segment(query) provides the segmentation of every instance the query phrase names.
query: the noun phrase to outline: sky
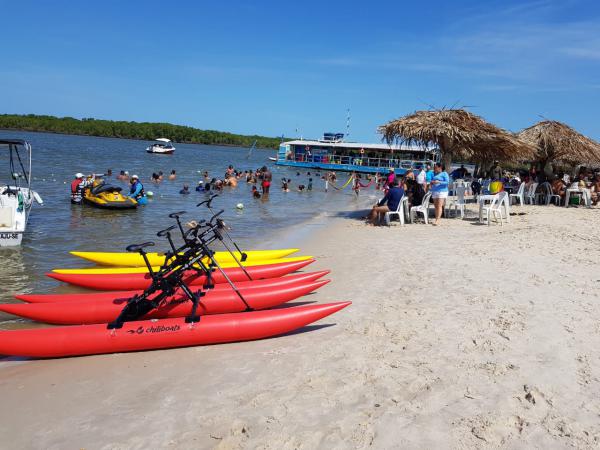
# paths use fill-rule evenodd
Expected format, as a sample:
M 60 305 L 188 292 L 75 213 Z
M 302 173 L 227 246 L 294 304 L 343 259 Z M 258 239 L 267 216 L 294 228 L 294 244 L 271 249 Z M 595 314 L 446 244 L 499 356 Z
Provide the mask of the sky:
M 557 1 L 369 1 L 173 1 L 12 1 L 0 0 L 0 14 L 3 18 L 0 43 L 0 113 L 26 113 L 136 121 L 158 121 L 245 134 L 314 138 L 326 131 L 346 132 L 347 109 L 350 113 L 350 141 L 379 142 L 378 125 L 422 109 L 464 107 L 501 127 L 515 132 L 546 118 L 561 121 L 600 141 L 600 1 L 567 0 Z

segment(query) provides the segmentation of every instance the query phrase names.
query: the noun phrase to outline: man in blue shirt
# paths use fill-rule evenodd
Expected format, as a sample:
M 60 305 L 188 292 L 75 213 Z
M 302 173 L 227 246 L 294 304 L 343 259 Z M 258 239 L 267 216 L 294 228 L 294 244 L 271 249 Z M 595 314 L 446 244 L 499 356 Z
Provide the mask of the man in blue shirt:
M 398 177 L 393 182 L 391 187 L 386 194 L 373 208 L 368 218 L 368 222 L 373 225 L 381 224 L 382 223 L 386 212 L 395 211 L 397 210 L 404 195 L 404 189 L 399 183 Z
M 147 200 L 143 186 L 139 179 L 138 175 L 133 175 L 130 181 L 131 185 L 130 192 L 128 196 L 136 200 L 139 205 L 147 205 Z

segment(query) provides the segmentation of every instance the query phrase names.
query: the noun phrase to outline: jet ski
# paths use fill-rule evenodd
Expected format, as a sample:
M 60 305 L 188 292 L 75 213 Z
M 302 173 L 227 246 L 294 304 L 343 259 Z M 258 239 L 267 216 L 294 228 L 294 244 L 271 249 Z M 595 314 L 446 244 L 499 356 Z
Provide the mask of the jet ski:
M 139 204 L 134 199 L 124 196 L 121 192 L 123 188 L 107 184 L 103 179 L 95 179 L 91 186 L 86 187 L 84 192 L 83 199 L 84 204 L 100 208 L 109 209 L 135 209 Z

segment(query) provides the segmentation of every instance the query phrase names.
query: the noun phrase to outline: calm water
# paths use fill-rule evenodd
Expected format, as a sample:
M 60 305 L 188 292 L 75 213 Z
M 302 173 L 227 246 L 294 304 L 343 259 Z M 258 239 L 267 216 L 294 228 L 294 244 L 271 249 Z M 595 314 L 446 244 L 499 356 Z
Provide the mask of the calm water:
M 304 222 L 316 216 L 325 219 L 328 214 L 357 209 L 359 204 L 364 205 L 366 197 L 373 197 L 374 192 L 362 193 L 359 201 L 349 190 L 324 192 L 324 183 L 312 172 L 314 192 L 296 192 L 295 186 L 308 183 L 306 170 L 297 177 L 296 170 L 274 166 L 267 160 L 275 151 L 255 150 L 248 159 L 248 149 L 225 147 L 177 144 L 175 155 L 154 155 L 144 152 L 148 142 L 142 141 L 6 131 L 0 130 L 0 137 L 24 138 L 32 144 L 34 156 L 32 186 L 43 198 L 44 206 L 34 205 L 27 231 L 20 249 L 0 249 L 2 284 L 0 302 L 11 302 L 13 292 L 54 292 L 60 284 L 42 275 L 54 268 L 78 267 L 86 265 L 83 261 L 68 254 L 69 250 L 96 251 L 123 251 L 127 245 L 152 240 L 160 242 L 154 233 L 174 223 L 167 216 L 171 211 L 186 210 L 190 219 L 208 216 L 206 210 L 195 207 L 206 195 L 194 191 L 186 197 L 178 193 L 185 182 L 193 189 L 201 177 L 200 172 L 207 170 L 211 177 L 222 177 L 229 163 L 241 171 L 271 164 L 274 182 L 268 202 L 251 198 L 250 186 L 242 181 L 236 189 L 226 188 L 214 203 L 214 208 L 225 209 L 224 217 L 232 229 L 232 234 L 245 248 L 278 247 L 273 236 L 285 228 Z M 116 175 L 122 169 L 139 175 L 146 189 L 154 192 L 154 197 L 146 207 L 130 211 L 108 211 L 85 206 L 71 206 L 69 199 L 69 185 L 75 172 L 102 173 L 111 168 Z M 149 181 L 151 174 L 160 170 L 167 174 L 173 169 L 177 171 L 177 180 L 155 185 Z M 292 179 L 292 192 L 282 193 L 279 180 L 284 177 Z M 5 154 L 0 160 L 0 171 L 4 183 L 9 170 Z M 126 184 L 115 180 L 114 176 L 106 180 L 126 188 Z M 234 206 L 241 202 L 245 207 L 240 211 Z M 340 182 L 346 181 L 346 174 L 340 174 Z M 161 242 L 158 250 L 167 248 Z M 0 320 L 9 318 L 1 315 Z

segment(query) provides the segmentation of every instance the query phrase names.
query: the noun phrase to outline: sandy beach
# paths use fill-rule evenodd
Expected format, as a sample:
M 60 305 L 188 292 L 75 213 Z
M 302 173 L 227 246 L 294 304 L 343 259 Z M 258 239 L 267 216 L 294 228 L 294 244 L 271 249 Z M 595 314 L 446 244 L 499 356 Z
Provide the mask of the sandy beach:
M 303 253 L 318 257 L 309 270 L 331 269 L 331 283 L 302 301 L 353 300 L 353 305 L 307 329 L 287 336 L 247 343 L 53 360 L 0 362 L 0 447 L 47 449 L 215 448 L 219 449 L 374 448 L 596 448 L 600 445 L 600 309 L 596 308 L 600 292 L 599 208 L 515 207 L 509 226 L 479 226 L 472 210 L 465 220 L 445 220 L 442 226 L 368 227 L 356 218 L 335 218 L 299 243 Z

